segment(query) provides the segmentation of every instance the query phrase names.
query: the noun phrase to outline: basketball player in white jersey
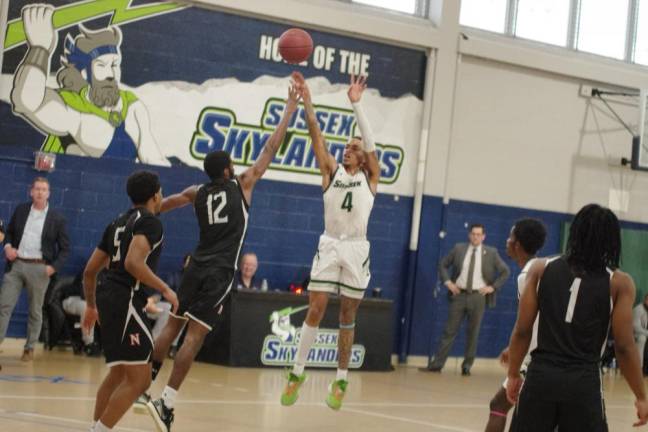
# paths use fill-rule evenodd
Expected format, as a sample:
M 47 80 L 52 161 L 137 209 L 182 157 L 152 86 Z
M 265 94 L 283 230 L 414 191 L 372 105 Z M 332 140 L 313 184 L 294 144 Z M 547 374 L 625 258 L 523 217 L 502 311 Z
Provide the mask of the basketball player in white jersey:
M 360 102 L 364 90 L 366 77 L 352 77 L 348 97 L 353 107 L 362 138 L 352 138 L 346 145 L 342 165 L 338 164 L 327 149 L 319 127 L 308 87 L 301 75 L 294 78 L 301 89 L 311 141 L 321 171 L 324 205 L 325 232 L 321 235 L 317 252 L 313 261 L 308 289 L 309 293 L 309 309 L 303 324 L 294 366 L 288 374 L 288 381 L 281 397 L 281 403 L 286 406 L 294 404 L 298 397 L 298 391 L 306 376 L 304 370 L 309 351 L 316 338 L 319 324 L 324 316 L 330 294 L 339 294 L 341 298 L 338 344 L 338 367 L 336 379 L 330 384 L 326 405 L 335 410 L 339 410 L 348 385 L 347 373 L 354 333 L 356 312 L 369 282 L 369 243 L 366 238 L 367 227 L 379 180 L 380 172 L 373 136 Z
M 556 258 L 535 260 L 528 272 L 526 285 L 520 301 L 517 321 L 510 340 L 507 394 L 509 401 L 517 404 L 510 431 L 517 432 L 543 432 L 555 430 L 574 432 L 608 432 L 600 373 L 600 360 L 611 327 L 614 338 L 616 354 L 621 371 L 636 399 L 635 404 L 638 420 L 633 426 L 645 425 L 648 421 L 648 401 L 633 335 L 632 308 L 635 297 L 635 287 L 631 277 L 618 269 L 621 251 L 620 222 L 611 210 L 591 203 L 580 210 L 572 222 L 565 254 Z M 524 357 L 529 349 L 536 317 L 538 322 L 537 345 L 531 352 L 531 359 L 523 385 L 520 370 Z
M 517 278 L 518 298 L 520 298 L 524 290 L 528 271 L 535 260 L 536 253 L 544 244 L 546 237 L 546 228 L 539 220 L 531 218 L 526 218 L 516 221 L 506 242 L 506 254 L 517 263 L 521 270 Z M 490 413 L 485 432 L 503 432 L 506 426 L 507 414 L 513 405 L 507 400 L 506 391 L 506 379 L 490 402 Z M 501 352 L 500 360 L 503 365 L 508 366 L 508 347 Z M 535 346 L 536 335 L 534 331 L 530 348 L 531 351 Z M 524 370 L 530 361 L 528 354 L 522 367 Z M 538 329 L 536 324 L 534 330 Z

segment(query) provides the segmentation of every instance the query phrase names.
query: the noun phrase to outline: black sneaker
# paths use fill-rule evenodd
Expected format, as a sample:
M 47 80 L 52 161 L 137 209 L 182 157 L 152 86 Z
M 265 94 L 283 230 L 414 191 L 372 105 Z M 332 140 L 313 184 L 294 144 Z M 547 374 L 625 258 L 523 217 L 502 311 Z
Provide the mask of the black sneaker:
M 101 347 L 98 342 L 94 342 L 90 344 L 89 344 L 84 347 L 84 351 L 87 357 L 100 357 L 102 353 L 102 351 Z
M 160 397 L 160 399 L 152 400 L 147 403 L 147 407 L 149 412 L 153 418 L 158 432 L 170 432 L 171 428 L 174 418 L 173 409 L 170 409 L 165 406 L 163 401 Z

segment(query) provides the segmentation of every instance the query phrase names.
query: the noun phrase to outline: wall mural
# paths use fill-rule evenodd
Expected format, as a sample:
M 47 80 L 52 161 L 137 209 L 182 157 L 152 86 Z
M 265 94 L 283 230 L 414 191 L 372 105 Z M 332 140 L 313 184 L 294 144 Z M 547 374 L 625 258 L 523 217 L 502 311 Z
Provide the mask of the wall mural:
M 229 151 L 237 165 L 252 165 L 283 113 L 290 71 L 297 69 L 307 77 L 313 95 L 317 117 L 332 154 L 341 162 L 344 145 L 356 132 L 355 118 L 345 95 L 350 73 L 369 75 L 367 94 L 363 100 L 378 141 L 382 191 L 409 195 L 413 193 L 416 148 L 419 141 L 423 85 L 426 57 L 422 52 L 310 30 L 316 46 L 310 59 L 299 65 L 285 64 L 278 53 L 278 36 L 289 27 L 281 24 L 173 3 L 93 0 L 72 3 L 60 0 L 47 5 L 17 1 L 11 2 L 0 84 L 0 145 L 22 145 L 52 153 L 124 159 L 165 166 L 181 164 L 200 167 L 207 152 L 223 149 Z M 272 164 L 268 178 L 318 184 L 319 176 L 302 108 L 292 118 L 285 143 Z

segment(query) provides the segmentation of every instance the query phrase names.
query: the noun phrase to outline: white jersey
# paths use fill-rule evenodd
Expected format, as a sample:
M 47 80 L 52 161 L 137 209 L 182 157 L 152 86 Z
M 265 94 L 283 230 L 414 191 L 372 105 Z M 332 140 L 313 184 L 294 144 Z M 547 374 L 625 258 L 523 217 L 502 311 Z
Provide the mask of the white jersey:
M 529 260 L 521 271 L 519 275 L 517 280 L 518 286 L 518 299 L 520 299 L 525 290 L 526 284 L 526 279 L 528 272 L 536 259 L 534 258 Z M 528 351 L 523 363 L 524 366 L 527 366 L 530 362 L 531 359 L 530 354 L 537 346 L 538 320 L 537 316 L 533 326 L 532 336 Z
M 350 175 L 342 165 L 338 165 L 330 184 L 323 194 L 324 206 L 325 234 L 338 239 L 362 239 L 366 238 L 368 222 L 375 198 L 370 186 L 367 175 L 361 169 L 354 175 Z
M 526 373 L 527 368 L 531 361 L 531 357 L 530 353 L 537 347 L 538 318 L 538 316 L 535 321 L 533 326 L 532 337 L 529 348 L 521 366 L 521 372 Z M 525 265 L 518 276 L 517 281 L 518 296 L 518 300 L 520 299 L 525 289 L 526 285 L 526 280 L 528 272 L 536 259 L 537 258 L 531 258 Z M 503 388 L 507 388 L 508 376 L 502 384 Z

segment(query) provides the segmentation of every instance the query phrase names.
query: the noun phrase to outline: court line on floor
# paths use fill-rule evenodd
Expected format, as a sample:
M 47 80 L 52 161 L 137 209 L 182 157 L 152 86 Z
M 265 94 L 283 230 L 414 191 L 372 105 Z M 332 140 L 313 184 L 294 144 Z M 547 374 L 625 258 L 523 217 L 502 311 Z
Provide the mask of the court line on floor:
M 480 404 L 461 404 L 433 403 L 371 402 L 346 402 L 344 406 L 371 407 L 396 407 L 429 408 L 479 408 L 486 405 Z M 183 399 L 176 401 L 176 404 L 199 404 L 246 405 L 274 405 L 279 403 L 275 400 L 233 400 L 211 399 Z M 44 396 L 6 395 L 0 395 L 0 399 L 31 400 L 50 400 L 73 401 L 94 401 L 95 397 Z M 300 402 L 300 405 L 317 406 L 324 405 L 324 402 Z
M 488 406 L 485 404 L 460 404 L 438 403 L 416 403 L 394 402 L 345 402 L 344 406 L 361 407 L 400 407 L 404 408 L 408 407 L 415 408 L 482 408 Z M 175 404 L 199 404 L 246 405 L 274 405 L 279 403 L 274 400 L 233 400 L 211 399 L 185 399 L 181 400 L 177 400 Z M 95 402 L 95 397 L 43 396 L 7 395 L 0 395 L 0 399 L 31 400 L 50 400 L 73 401 L 84 401 Z M 634 409 L 633 405 L 630 403 L 626 405 L 610 405 L 606 404 L 606 408 L 613 409 Z M 323 406 L 324 402 L 300 402 L 300 405 L 315 406 Z
M 443 431 L 462 432 L 476 432 L 472 429 L 467 429 L 461 428 L 440 424 L 417 420 L 412 419 L 405 417 L 395 416 L 379 413 L 350 408 L 345 404 L 344 412 L 348 412 L 360 414 L 390 420 L 409 423 L 419 425 L 430 427 L 439 428 Z
M 4 410 L 0 410 L 0 417 L 8 418 L 8 419 L 25 422 L 44 424 L 55 427 L 64 428 L 69 428 L 69 425 L 61 425 L 50 423 L 46 423 L 45 420 L 50 420 L 65 422 L 79 425 L 79 428 L 74 428 L 83 431 L 87 430 L 91 422 L 88 420 L 80 420 L 62 417 L 44 415 L 36 413 L 16 411 L 14 412 Z M 113 429 L 117 431 L 136 432 L 147 432 L 146 430 L 124 427 L 117 427 Z

